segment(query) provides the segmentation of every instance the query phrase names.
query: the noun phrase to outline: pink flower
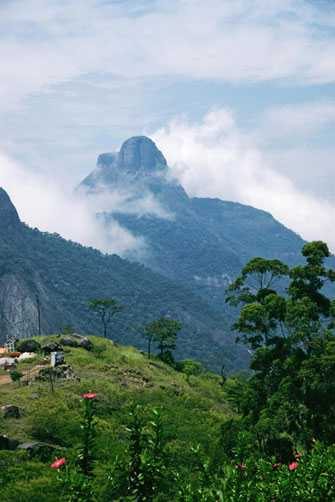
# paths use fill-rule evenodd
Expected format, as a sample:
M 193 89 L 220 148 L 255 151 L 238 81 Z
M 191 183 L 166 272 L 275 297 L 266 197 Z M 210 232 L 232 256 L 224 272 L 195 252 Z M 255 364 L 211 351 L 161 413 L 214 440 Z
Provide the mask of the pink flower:
M 244 472 L 244 477 L 246 478 L 248 476 L 247 472 Z
M 237 469 L 239 468 L 239 465 L 235 465 L 234 468 Z
M 293 470 L 297 468 L 298 467 L 298 463 L 296 462 L 292 462 L 294 463 L 289 464 L 289 470 Z
M 92 393 L 91 389 L 89 389 L 89 393 L 85 394 L 83 394 L 83 396 L 84 398 L 91 399 L 97 396 L 99 394 L 95 393 Z
M 314 444 L 316 441 L 316 440 L 313 436 L 312 441 Z
M 273 464 L 273 468 L 276 468 L 282 464 L 278 462 L 278 463 Z
M 65 464 L 66 459 L 65 458 L 57 459 L 57 457 L 55 457 L 56 459 L 56 461 L 52 464 L 51 465 L 52 468 L 59 468 L 64 462 Z
M 302 454 L 298 453 L 300 454 L 295 454 L 294 456 L 296 457 L 294 458 L 298 458 L 302 457 Z

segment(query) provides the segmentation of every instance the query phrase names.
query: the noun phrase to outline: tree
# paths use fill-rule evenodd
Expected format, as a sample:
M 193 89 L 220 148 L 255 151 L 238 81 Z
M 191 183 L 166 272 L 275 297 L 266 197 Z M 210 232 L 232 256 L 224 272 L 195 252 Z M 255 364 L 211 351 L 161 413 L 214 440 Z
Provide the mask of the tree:
M 189 383 L 189 379 L 191 375 L 197 375 L 201 374 L 202 368 L 200 363 L 193 360 L 187 359 L 181 361 L 178 365 L 181 369 L 182 372 L 186 374 L 186 378 L 188 383 Z
M 166 318 L 160 318 L 146 325 L 146 329 L 148 334 L 153 334 L 153 341 L 157 342 L 160 353 L 160 358 L 165 361 L 164 356 L 169 361 L 172 357 L 171 349 L 172 351 L 175 347 L 178 340 L 178 336 L 177 332 L 182 329 L 182 324 L 176 321 L 171 320 Z
M 335 408 L 332 403 L 335 399 L 334 367 L 335 363 L 335 301 L 326 297 L 323 287 L 325 282 L 335 282 L 335 271 L 325 267 L 324 262 L 330 255 L 327 245 L 319 240 L 304 245 L 302 252 L 307 264 L 295 266 L 291 269 L 277 260 L 266 260 L 262 258 L 254 258 L 244 268 L 241 275 L 228 289 L 229 294 L 227 301 L 234 305 L 242 304 L 240 315 L 232 327 L 239 335 L 236 339 L 250 345 L 255 351 L 250 367 L 254 371 L 248 383 L 248 399 L 243 402 L 241 411 L 248 424 L 254 431 L 258 430 L 265 452 L 270 453 L 269 444 L 278 444 L 279 439 L 284 437 L 307 444 L 311 437 L 316 436 L 330 443 L 335 440 L 335 431 L 332 425 L 335 419 Z M 286 280 L 286 292 L 280 295 L 273 288 L 276 280 L 283 291 Z
M 65 324 L 61 326 L 61 333 L 64 335 L 71 335 L 75 332 L 75 328 L 70 324 Z
M 103 332 L 105 339 L 107 336 L 107 327 L 112 317 L 118 312 L 125 308 L 122 306 L 118 306 L 114 299 L 94 299 L 89 302 L 89 307 L 100 315 L 103 325 Z
M 153 340 L 155 333 L 155 332 L 152 327 L 152 323 L 150 324 L 151 323 L 143 325 L 142 325 L 135 328 L 129 328 L 130 330 L 135 331 L 141 334 L 142 338 L 144 338 L 148 343 L 148 350 L 147 348 L 148 359 L 150 359 L 151 355 L 151 344 Z

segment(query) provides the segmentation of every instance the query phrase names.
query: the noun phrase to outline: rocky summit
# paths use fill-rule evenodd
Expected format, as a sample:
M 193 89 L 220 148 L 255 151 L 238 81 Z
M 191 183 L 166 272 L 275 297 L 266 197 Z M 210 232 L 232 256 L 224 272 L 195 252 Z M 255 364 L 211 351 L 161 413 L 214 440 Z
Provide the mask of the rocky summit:
M 167 168 L 167 162 L 163 155 L 152 140 L 145 136 L 136 136 L 130 138 L 123 143 L 119 152 L 113 153 L 103 153 L 98 156 L 97 167 L 89 176 L 82 181 L 80 188 L 90 191 L 98 191 L 101 186 L 118 184 L 121 182 L 125 183 L 145 175 L 158 175 L 164 173 Z

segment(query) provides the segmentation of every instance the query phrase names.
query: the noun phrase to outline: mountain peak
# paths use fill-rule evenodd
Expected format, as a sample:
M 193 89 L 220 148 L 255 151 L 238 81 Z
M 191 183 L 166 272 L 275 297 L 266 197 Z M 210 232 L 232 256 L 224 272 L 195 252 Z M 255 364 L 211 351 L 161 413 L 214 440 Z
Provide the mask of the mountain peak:
M 152 140 L 145 136 L 134 136 L 125 141 L 122 146 L 119 153 L 118 163 L 120 168 L 125 170 L 134 172 L 143 171 L 154 171 L 166 169 L 167 163 L 163 155 Z
M 20 222 L 19 216 L 6 191 L 0 187 L 0 228 L 6 228 L 10 229 L 17 226 Z

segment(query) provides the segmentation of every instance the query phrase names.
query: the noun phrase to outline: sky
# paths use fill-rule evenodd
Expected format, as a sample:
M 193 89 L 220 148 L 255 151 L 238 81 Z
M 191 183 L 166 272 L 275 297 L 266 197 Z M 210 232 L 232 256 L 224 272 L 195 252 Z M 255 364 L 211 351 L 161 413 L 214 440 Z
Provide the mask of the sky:
M 125 254 L 128 249 L 144 248 L 146 244 L 115 224 L 107 236 L 94 216 L 96 205 L 76 198 L 72 189 L 94 168 L 99 153 L 119 150 L 122 143 L 131 136 L 145 134 L 153 139 L 166 158 L 173 175 L 179 179 L 190 196 L 214 197 L 244 203 L 271 212 L 275 218 L 307 240 L 325 240 L 335 253 L 335 166 L 335 2 L 331 0 L 90 0 L 0 0 L 0 186 L 7 190 L 23 221 L 42 230 L 59 233 L 65 237 L 110 252 Z M 119 202 L 117 197 L 106 201 L 114 207 Z

